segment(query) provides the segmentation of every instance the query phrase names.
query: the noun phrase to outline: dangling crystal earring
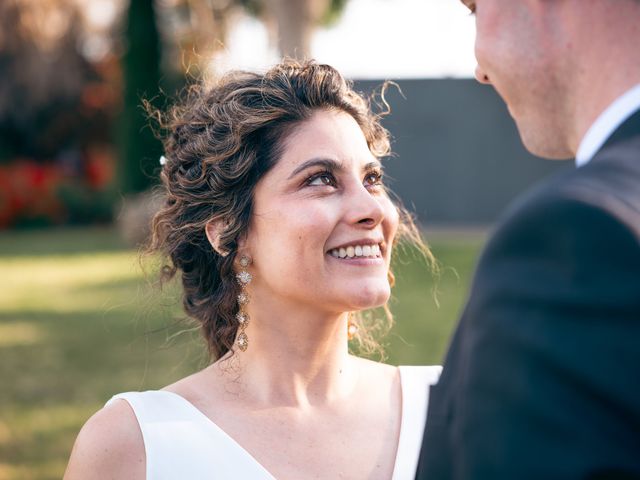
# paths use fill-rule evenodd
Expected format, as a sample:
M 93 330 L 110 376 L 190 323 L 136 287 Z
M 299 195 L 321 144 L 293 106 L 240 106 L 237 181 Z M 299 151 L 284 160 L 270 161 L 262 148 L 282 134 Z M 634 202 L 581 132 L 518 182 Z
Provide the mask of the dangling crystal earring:
M 240 333 L 237 335 L 236 343 L 239 349 L 244 352 L 248 346 L 248 338 L 245 331 L 250 319 L 248 313 L 244 310 L 250 299 L 245 287 L 252 281 L 252 276 L 246 269 L 251 263 L 251 258 L 247 255 L 242 255 L 239 262 L 242 269 L 236 274 L 236 278 L 241 288 L 241 290 L 237 297 L 238 305 L 239 308 L 235 318 L 238 320 Z
M 348 336 L 348 340 L 352 340 L 354 338 L 358 331 L 358 326 L 353 320 L 353 313 L 349 311 L 348 318 L 347 330 Z

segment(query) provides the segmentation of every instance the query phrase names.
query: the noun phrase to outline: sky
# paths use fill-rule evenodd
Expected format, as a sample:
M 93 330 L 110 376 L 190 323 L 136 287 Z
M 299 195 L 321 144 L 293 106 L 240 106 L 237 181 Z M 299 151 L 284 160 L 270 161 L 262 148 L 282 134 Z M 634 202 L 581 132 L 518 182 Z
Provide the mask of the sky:
M 417 78 L 472 77 L 476 63 L 473 54 L 473 45 L 475 30 L 474 20 L 466 7 L 456 0 L 350 0 L 340 20 L 333 26 L 316 31 L 312 45 L 312 56 L 318 61 L 331 64 L 348 77 L 361 79 L 372 78 Z M 232 31 L 222 58 L 216 59 L 216 63 L 233 68 L 262 69 L 277 61 L 277 53 L 274 47 L 269 45 L 267 32 L 259 21 L 247 17 L 240 20 Z

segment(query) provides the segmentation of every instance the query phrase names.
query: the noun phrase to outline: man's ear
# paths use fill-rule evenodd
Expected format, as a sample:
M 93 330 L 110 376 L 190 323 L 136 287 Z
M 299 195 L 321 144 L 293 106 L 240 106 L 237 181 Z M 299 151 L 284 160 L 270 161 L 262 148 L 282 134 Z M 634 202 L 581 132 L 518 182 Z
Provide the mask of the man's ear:
M 205 232 L 209 242 L 214 250 L 223 257 L 226 257 L 230 252 L 220 247 L 220 241 L 221 237 L 228 225 L 223 219 L 216 219 L 208 222 L 205 227 Z

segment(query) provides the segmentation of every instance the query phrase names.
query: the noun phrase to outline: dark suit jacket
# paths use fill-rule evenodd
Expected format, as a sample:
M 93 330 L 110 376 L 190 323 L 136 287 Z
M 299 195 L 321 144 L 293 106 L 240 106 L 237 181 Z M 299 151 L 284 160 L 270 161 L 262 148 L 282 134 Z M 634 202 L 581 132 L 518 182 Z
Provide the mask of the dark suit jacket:
M 468 303 L 453 339 L 439 383 L 431 388 L 428 414 L 417 479 L 474 479 L 547 480 L 640 478 L 640 110 L 624 123 L 587 165 L 560 174 L 528 193 L 507 213 L 481 255 Z

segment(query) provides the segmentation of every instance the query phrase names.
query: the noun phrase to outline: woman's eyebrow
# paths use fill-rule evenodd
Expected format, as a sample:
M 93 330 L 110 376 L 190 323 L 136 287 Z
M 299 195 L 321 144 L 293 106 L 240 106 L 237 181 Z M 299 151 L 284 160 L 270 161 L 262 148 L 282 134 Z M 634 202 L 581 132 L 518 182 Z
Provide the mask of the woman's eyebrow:
M 378 161 L 368 162 L 364 167 L 363 170 L 366 171 L 374 169 L 381 169 L 383 168 L 382 164 Z
M 339 172 L 345 170 L 344 164 L 333 159 L 329 158 L 313 158 L 303 163 L 294 170 L 288 178 L 291 179 L 301 172 L 309 168 L 321 166 L 328 171 L 337 171 Z M 368 162 L 363 168 L 363 171 L 368 171 L 374 169 L 382 169 L 382 164 L 378 161 Z
M 344 165 L 336 160 L 328 158 L 314 158 L 305 162 L 297 167 L 291 174 L 288 178 L 290 179 L 306 169 L 313 167 L 321 166 L 330 171 L 339 171 L 344 170 Z

